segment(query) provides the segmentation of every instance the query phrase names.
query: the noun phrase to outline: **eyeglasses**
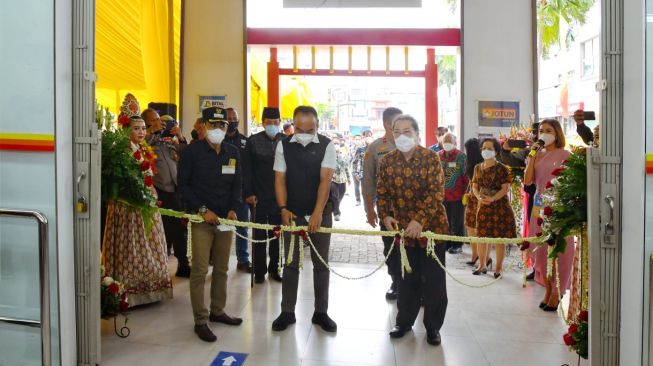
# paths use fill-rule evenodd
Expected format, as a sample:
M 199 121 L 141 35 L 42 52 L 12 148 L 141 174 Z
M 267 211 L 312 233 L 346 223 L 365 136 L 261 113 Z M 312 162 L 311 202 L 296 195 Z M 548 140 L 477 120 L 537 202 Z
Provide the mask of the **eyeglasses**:
M 206 122 L 205 127 L 206 125 L 206 129 L 211 130 L 218 129 L 222 129 L 226 128 L 226 122 L 220 121 L 214 121 L 212 122 Z

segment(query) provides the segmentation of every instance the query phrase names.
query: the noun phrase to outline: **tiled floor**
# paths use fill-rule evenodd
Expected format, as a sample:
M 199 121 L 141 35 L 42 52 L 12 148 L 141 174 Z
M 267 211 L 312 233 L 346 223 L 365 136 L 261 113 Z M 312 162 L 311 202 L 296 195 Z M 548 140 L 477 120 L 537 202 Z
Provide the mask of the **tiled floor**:
M 103 321 L 102 342 L 102 365 L 211 365 L 219 351 L 248 353 L 245 365 L 300 365 L 304 366 L 351 365 L 470 365 L 522 366 L 576 364 L 578 358 L 562 344 L 562 335 L 566 327 L 556 315 L 543 312 L 537 308 L 543 289 L 532 282 L 524 289 L 518 274 L 510 272 L 503 281 L 489 287 L 480 289 L 467 288 L 448 279 L 449 306 L 442 334 L 443 344 L 439 347 L 429 346 L 425 341 L 425 330 L 419 317 L 413 332 L 398 340 L 390 340 L 387 334 L 393 323 L 396 312 L 395 302 L 386 302 L 383 295 L 390 281 L 384 268 L 367 279 L 356 281 L 344 280 L 332 274 L 329 313 L 338 324 L 338 332 L 330 335 L 310 323 L 313 307 L 312 273 L 310 261 L 306 261 L 300 282 L 299 298 L 296 311 L 297 323 L 282 332 L 272 332 L 271 323 L 280 311 L 281 284 L 267 282 L 250 290 L 248 275 L 230 270 L 227 313 L 241 316 L 245 322 L 237 328 L 215 323 L 211 325 L 218 338 L 216 343 L 203 343 L 194 334 L 187 279 L 174 279 L 174 299 L 132 310 L 129 320 L 131 337 L 121 339 L 113 335 L 113 322 Z M 333 264 L 336 270 L 348 275 L 360 275 L 371 272 L 375 266 L 358 264 Z M 490 276 L 479 278 L 464 270 L 453 268 L 455 275 L 470 283 L 489 281 Z M 235 268 L 235 258 L 232 257 L 231 268 Z M 170 264 L 174 269 L 174 258 Z

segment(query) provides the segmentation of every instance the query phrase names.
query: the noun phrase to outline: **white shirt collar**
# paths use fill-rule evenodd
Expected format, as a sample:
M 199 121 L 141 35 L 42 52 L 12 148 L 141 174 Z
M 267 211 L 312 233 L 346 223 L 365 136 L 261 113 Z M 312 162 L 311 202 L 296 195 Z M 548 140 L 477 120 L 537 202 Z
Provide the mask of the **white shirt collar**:
M 318 135 L 317 133 L 313 135 L 313 139 L 310 141 L 313 143 L 319 144 L 319 140 Z M 296 133 L 295 135 L 294 133 L 289 142 L 294 143 L 292 142 L 299 143 L 296 138 Z

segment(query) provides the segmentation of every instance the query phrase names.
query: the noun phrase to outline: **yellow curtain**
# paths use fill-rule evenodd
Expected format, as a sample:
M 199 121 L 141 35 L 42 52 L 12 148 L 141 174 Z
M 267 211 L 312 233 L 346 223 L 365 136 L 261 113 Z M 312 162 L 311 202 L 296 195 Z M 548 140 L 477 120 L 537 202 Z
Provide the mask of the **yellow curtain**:
M 140 0 L 122 1 L 96 0 L 96 71 L 98 78 L 96 89 L 96 98 L 99 104 L 109 108 L 113 113 L 117 112 L 125 94 L 130 92 L 136 96 L 143 110 L 149 102 L 163 102 L 179 104 L 179 70 L 181 14 L 181 0 Z M 173 27 L 171 40 L 168 19 L 170 3 L 173 7 Z M 171 60 L 170 46 L 174 53 Z M 174 87 L 170 82 L 174 77 Z

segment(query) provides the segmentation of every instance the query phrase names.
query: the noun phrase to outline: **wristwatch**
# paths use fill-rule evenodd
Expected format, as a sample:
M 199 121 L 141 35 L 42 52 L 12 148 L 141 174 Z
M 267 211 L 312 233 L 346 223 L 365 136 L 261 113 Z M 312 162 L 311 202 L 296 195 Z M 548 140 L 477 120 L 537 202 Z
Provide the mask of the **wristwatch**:
M 204 205 L 202 206 L 198 209 L 198 213 L 201 215 L 204 215 L 208 210 L 208 208 Z

